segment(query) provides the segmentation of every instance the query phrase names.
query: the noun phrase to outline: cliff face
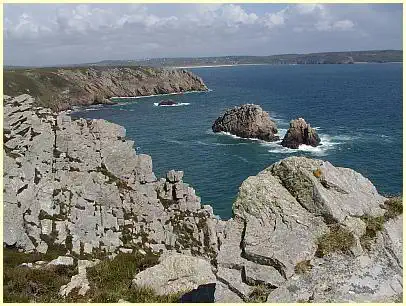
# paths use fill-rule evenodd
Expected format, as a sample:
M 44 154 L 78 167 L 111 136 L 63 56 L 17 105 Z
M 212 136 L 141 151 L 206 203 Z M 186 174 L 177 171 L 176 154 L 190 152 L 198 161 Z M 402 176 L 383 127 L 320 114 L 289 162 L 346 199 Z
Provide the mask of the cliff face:
M 402 294 L 402 210 L 401 199 L 389 200 L 380 195 L 370 181 L 351 169 L 334 167 L 330 162 L 299 157 L 291 157 L 278 162 L 243 182 L 233 207 L 234 217 L 227 221 L 218 220 L 209 205 L 202 205 L 194 190 L 182 181 L 183 172 L 171 170 L 164 179 L 155 177 L 150 156 L 137 153 L 133 148 L 133 141 L 125 140 L 125 128 L 102 120 L 73 120 L 63 112 L 56 113 L 47 108 L 35 106 L 33 97 L 21 95 L 14 98 L 6 97 L 4 104 L 4 206 L 3 237 L 5 246 L 21 251 L 62 255 L 46 265 L 69 265 L 77 267 L 79 272 L 60 288 L 59 296 L 69 296 L 74 288 L 79 289 L 79 295 L 86 295 L 86 301 L 91 300 L 93 287 L 86 278 L 86 269 L 99 263 L 98 259 L 107 262 L 117 254 L 130 253 L 142 258 L 152 255 L 161 257 L 153 267 L 134 270 L 132 279 L 124 287 L 149 287 L 159 294 L 186 292 L 206 284 L 215 284 L 214 301 L 219 302 L 263 301 L 274 302 L 289 302 L 398 301 Z M 27 269 L 43 269 L 44 262 L 26 263 Z
M 97 103 L 109 103 L 108 99 L 112 97 L 127 97 L 191 91 L 206 91 L 207 87 L 200 78 L 185 70 L 161 69 L 142 67 L 120 67 L 114 68 L 108 67 L 86 68 L 56 69 L 50 68 L 4 71 L 4 94 L 13 96 L 25 93 L 35 97 L 38 105 L 51 108 L 56 111 L 66 110 L 75 105 L 87 105 Z
M 150 156 L 136 153 L 133 147 L 133 141 L 124 140 L 125 128 L 102 120 L 73 120 L 63 113 L 57 114 L 47 109 L 33 106 L 33 99 L 25 94 L 10 101 L 4 108 L 4 216 L 4 243 L 28 251 L 45 252 L 56 245 L 63 245 L 65 253 L 77 256 L 96 253 L 106 255 L 117 253 L 120 248 L 135 250 L 159 252 L 168 248 L 180 251 L 184 250 L 213 259 L 217 251 L 216 227 L 222 224 L 214 216 L 210 207 L 201 207 L 200 198 L 195 195 L 194 189 L 182 182 L 183 172 L 171 171 L 167 177 L 158 180 L 152 171 L 152 162 Z

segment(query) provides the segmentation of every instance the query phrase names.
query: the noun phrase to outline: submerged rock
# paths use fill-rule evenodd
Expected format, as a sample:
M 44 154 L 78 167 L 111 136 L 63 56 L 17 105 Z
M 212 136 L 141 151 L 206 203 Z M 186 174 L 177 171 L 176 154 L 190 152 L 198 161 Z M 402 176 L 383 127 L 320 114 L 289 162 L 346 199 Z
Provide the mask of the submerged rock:
M 226 132 L 244 138 L 254 138 L 266 141 L 275 141 L 279 139 L 279 137 L 275 135 L 277 132 L 277 126 L 275 122 L 271 120 L 268 113 L 262 110 L 260 106 L 252 104 L 245 104 L 228 110 L 214 122 L 212 128 L 213 132 Z
M 309 145 L 315 147 L 320 145 L 320 139 L 316 131 L 302 118 L 298 118 L 290 122 L 290 126 L 283 139 L 281 144 L 285 147 L 296 149 L 302 144 Z

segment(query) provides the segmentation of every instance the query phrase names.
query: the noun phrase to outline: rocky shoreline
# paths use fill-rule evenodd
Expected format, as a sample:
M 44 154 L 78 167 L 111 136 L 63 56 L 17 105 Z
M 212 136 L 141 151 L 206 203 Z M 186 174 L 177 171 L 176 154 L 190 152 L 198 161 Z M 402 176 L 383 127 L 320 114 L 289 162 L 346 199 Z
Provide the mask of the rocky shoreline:
M 20 70 L 8 70 L 4 72 L 4 94 L 11 96 L 27 93 L 36 98 L 35 103 L 39 106 L 48 107 L 55 111 L 61 111 L 70 109 L 74 106 L 83 106 L 97 104 L 111 104 L 110 97 L 131 97 L 188 92 L 193 91 L 207 91 L 208 89 L 201 78 L 184 69 L 162 69 L 146 67 L 86 67 L 84 68 L 44 68 Z
M 128 286 L 135 290 L 147 287 L 159 295 L 164 295 L 189 292 L 200 285 L 215 284 L 214 302 L 348 302 L 386 302 L 402 300 L 402 200 L 382 197 L 369 180 L 351 169 L 336 167 L 328 162 L 301 157 L 290 157 L 274 164 L 243 182 L 233 205 L 233 218 L 226 221 L 216 218 L 211 206 L 202 204 L 194 189 L 183 181 L 183 171 L 170 170 L 164 178 L 156 178 L 153 172 L 151 156 L 136 153 L 133 141 L 126 140 L 124 127 L 102 120 L 73 119 L 64 112 L 55 112 L 37 105 L 34 98 L 26 94 L 4 100 L 3 154 L 4 158 L 4 222 L 3 241 L 6 248 L 34 254 L 54 254 L 52 260 L 27 262 L 22 269 L 37 269 L 38 273 L 51 266 L 69 266 L 76 269 L 56 292 L 61 301 L 75 295 L 91 300 L 95 285 L 89 272 L 122 256 L 133 256 L 145 261 L 153 255 L 159 260 L 135 271 Z M 132 298 L 124 295 L 112 302 Z

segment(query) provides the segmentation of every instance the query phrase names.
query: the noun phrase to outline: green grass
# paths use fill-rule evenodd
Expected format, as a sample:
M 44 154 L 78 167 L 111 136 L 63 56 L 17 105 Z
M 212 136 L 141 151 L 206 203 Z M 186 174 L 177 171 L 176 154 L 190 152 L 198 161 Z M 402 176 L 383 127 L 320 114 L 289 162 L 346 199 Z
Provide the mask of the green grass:
M 263 284 L 258 284 L 260 285 L 256 285 L 250 294 L 249 297 L 246 302 L 251 303 L 265 303 L 269 294 L 271 291 L 271 289 L 265 285 Z
M 337 224 L 330 225 L 330 232 L 322 236 L 318 240 L 318 248 L 316 252 L 316 256 L 322 257 L 330 253 L 337 252 L 348 253 L 352 246 L 355 245 L 355 239 L 352 233 Z
M 108 177 L 108 181 L 106 182 L 109 184 L 115 183 L 117 187 L 120 190 L 126 189 L 127 190 L 132 190 L 132 188 L 123 180 L 119 178 L 109 171 L 107 169 L 105 165 L 103 164 L 102 163 L 101 167 L 97 167 L 96 171 L 99 172 Z
M 386 208 L 387 210 L 384 215 L 386 221 L 387 220 L 394 218 L 399 215 L 403 213 L 403 207 L 402 196 L 397 196 L 395 197 L 389 198 L 389 199 L 385 201 L 384 206 L 385 210 Z
M 389 220 L 394 218 L 399 215 L 402 214 L 403 210 L 402 197 L 398 196 L 399 197 L 394 197 L 390 198 L 384 202 L 383 208 L 386 210 L 383 216 L 373 217 L 369 216 L 365 216 L 361 218 L 366 224 L 366 231 L 364 235 L 360 237 L 360 241 L 361 245 L 364 249 L 371 250 L 372 246 L 376 239 L 377 233 L 383 230 L 385 222 Z
M 180 294 L 164 296 L 159 296 L 148 288 L 131 288 L 131 282 L 135 274 L 145 269 L 158 263 L 158 256 L 153 254 L 148 254 L 145 256 L 120 253 L 111 261 L 105 261 L 98 265 L 89 269 L 87 274 L 91 287 L 90 291 L 87 295 L 92 298 L 92 302 L 117 302 L 120 298 L 130 302 L 175 302 L 179 300 Z
M 46 255 L 37 253 L 29 254 L 21 253 L 14 249 L 3 248 L 3 290 L 4 302 L 59 302 L 61 299 L 58 295 L 59 288 L 70 281 L 71 276 L 77 273 L 76 268 L 60 266 L 40 269 L 32 269 L 25 267 L 20 267 L 19 264 L 43 260 L 50 260 L 55 258 L 54 253 L 46 254 Z
M 146 256 L 120 253 L 112 260 L 105 260 L 93 267 L 87 269 L 87 275 L 90 285 L 90 289 L 85 296 L 78 295 L 76 290 L 72 292 L 65 298 L 61 297 L 58 293 L 61 286 L 67 284 L 73 275 L 77 274 L 77 269 L 70 267 L 60 267 L 33 269 L 18 266 L 22 263 L 26 263 L 41 260 L 50 260 L 55 258 L 56 256 L 49 254 L 44 255 L 35 253 L 31 254 L 20 253 L 14 249 L 3 248 L 4 259 L 3 260 L 3 280 L 4 302 L 117 302 L 121 299 L 131 302 L 160 302 L 165 303 L 178 302 L 182 293 L 162 296 L 157 295 L 151 288 L 131 288 L 131 282 L 135 274 L 145 269 L 158 263 L 158 256 L 153 254 L 147 254 Z
M 304 274 L 311 270 L 312 266 L 310 263 L 310 260 L 305 260 L 296 264 L 295 268 L 294 270 L 296 274 Z
M 364 235 L 360 237 L 360 242 L 363 249 L 365 249 L 370 250 L 376 238 L 377 234 L 378 231 L 382 231 L 385 220 L 384 216 L 374 217 L 366 216 L 368 217 L 363 217 L 361 218 L 364 222 L 366 225 L 366 231 Z

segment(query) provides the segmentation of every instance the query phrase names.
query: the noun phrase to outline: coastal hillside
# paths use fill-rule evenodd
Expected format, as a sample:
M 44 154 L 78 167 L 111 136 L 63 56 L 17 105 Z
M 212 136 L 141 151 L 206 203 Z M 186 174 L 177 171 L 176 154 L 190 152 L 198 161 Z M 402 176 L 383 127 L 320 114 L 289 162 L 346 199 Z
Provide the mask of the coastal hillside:
M 367 51 L 352 51 L 330 52 L 299 54 L 282 54 L 263 56 L 251 56 L 247 55 L 241 56 L 232 56 L 200 57 L 152 58 L 133 60 L 105 60 L 98 62 L 73 65 L 79 67 L 112 67 L 110 66 L 123 67 L 181 67 L 230 65 L 265 64 L 275 64 L 279 65 L 290 64 L 343 64 L 366 63 L 376 63 L 403 62 L 403 50 L 369 50 Z M 24 69 L 24 67 L 14 66 L 6 66 L 5 70 L 20 69 Z
M 126 61 L 122 60 L 112 61 L 107 60 L 91 64 L 96 66 L 123 65 L 138 65 L 158 67 L 186 67 L 190 66 L 221 65 L 261 64 L 342 64 L 365 63 L 376 63 L 399 62 L 403 61 L 403 50 L 372 50 L 370 51 L 353 51 L 331 52 L 300 54 L 284 54 L 265 56 L 231 56 L 209 57 L 190 57 L 168 58 L 156 58 L 140 60 Z
M 146 67 L 79 67 L 75 68 L 49 68 L 27 69 L 13 69 L 4 71 L 4 94 L 12 96 L 26 93 L 34 97 L 37 105 L 47 107 L 57 111 L 65 110 L 77 105 L 86 105 L 104 103 L 110 103 L 109 98 L 114 97 L 129 97 L 182 92 L 189 91 L 203 91 L 208 89 L 200 78 L 185 70 L 161 69 Z
M 73 119 L 64 112 L 55 112 L 48 108 L 39 107 L 32 96 L 26 94 L 4 99 L 4 205 L 3 209 L 4 299 L 8 302 L 168 302 L 190 301 L 203 288 L 212 288 L 211 302 L 398 302 L 402 300 L 402 198 L 383 198 L 369 180 L 351 169 L 338 167 L 326 161 L 294 156 L 276 162 L 259 173 L 244 180 L 232 205 L 233 219 L 221 220 L 215 216 L 211 205 L 203 205 L 193 188 L 183 181 L 183 171 L 170 170 L 162 179 L 155 176 L 151 156 L 135 151 L 123 127 L 103 120 Z

